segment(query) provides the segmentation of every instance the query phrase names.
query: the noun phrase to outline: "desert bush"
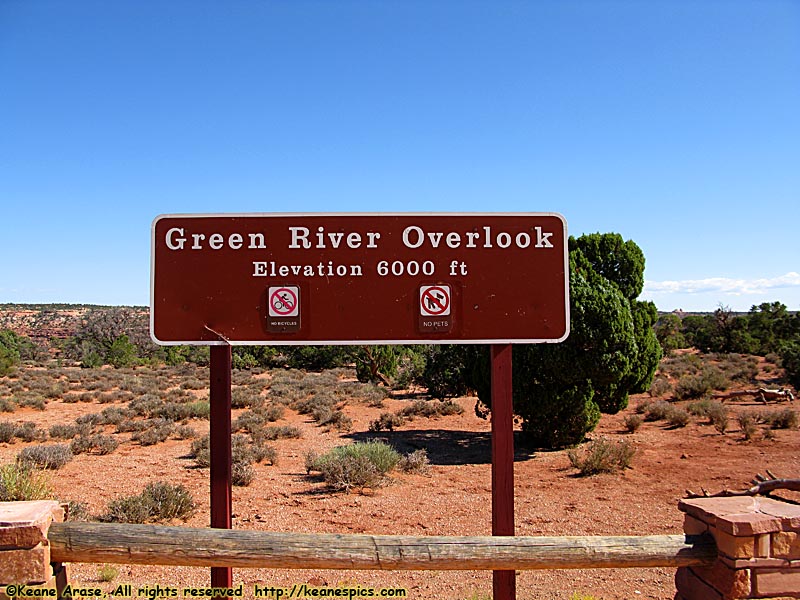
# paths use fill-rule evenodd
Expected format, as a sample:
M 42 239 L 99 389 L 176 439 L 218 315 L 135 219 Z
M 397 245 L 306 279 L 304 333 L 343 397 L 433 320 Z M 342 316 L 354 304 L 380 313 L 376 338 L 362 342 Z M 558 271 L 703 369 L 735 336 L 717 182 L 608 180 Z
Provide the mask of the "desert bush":
M 259 406 L 264 403 L 264 398 L 260 396 L 257 392 L 255 394 L 250 388 L 237 388 L 232 391 L 231 400 L 231 404 L 232 408 L 247 408 L 257 406 Z
M 373 432 L 378 432 L 386 430 L 393 431 L 395 427 L 401 426 L 405 422 L 402 416 L 388 412 L 382 412 L 378 418 L 370 422 L 369 426 L 369 430 Z
M 758 430 L 757 422 L 755 416 L 750 413 L 739 413 L 737 416 L 737 420 L 745 440 L 752 440 L 755 436 Z
M 15 436 L 16 426 L 14 423 L 8 421 L 0 422 L 0 443 L 10 443 Z
M 67 521 L 74 522 L 88 522 L 93 520 L 93 517 L 90 512 L 88 504 L 84 502 L 70 500 L 67 504 L 66 513 Z
M 123 421 L 132 417 L 131 411 L 117 407 L 107 407 L 99 413 L 100 418 L 97 424 L 103 424 L 116 425 Z
M 128 420 L 124 420 L 116 425 L 116 433 L 141 432 L 147 429 L 151 426 L 151 422 L 148 420 L 137 420 L 132 419 Z
M 629 433 L 634 433 L 639 429 L 642 424 L 644 419 L 641 415 L 637 414 L 629 414 L 624 419 L 624 423 L 625 427 Z
M 0 501 L 26 501 L 52 499 L 53 493 L 46 475 L 42 472 L 29 467 L 15 463 L 0 466 Z
M 299 428 L 295 426 L 285 425 L 287 426 L 270 426 L 251 432 L 251 434 L 256 442 L 260 443 L 264 441 L 271 441 L 283 438 L 300 438 L 302 434 Z
M 423 400 L 417 400 L 412 405 L 404 407 L 397 413 L 403 417 L 412 418 L 416 416 L 420 416 L 429 418 L 464 413 L 463 408 L 457 403 L 451 400 L 446 400 L 442 401 L 436 400 L 427 401 Z
M 255 477 L 255 471 L 251 464 L 243 462 L 232 462 L 231 480 L 231 484 L 236 486 L 245 487 L 251 484 Z
M 12 399 L 8 398 L 0 398 L 0 412 L 13 413 L 17 409 L 17 405 Z
M 119 444 L 118 440 L 112 436 L 103 434 L 95 434 L 93 435 L 75 437 L 70 444 L 70 448 L 73 454 L 78 454 L 94 452 L 99 455 L 106 455 L 111 453 L 118 448 Z
M 196 431 L 191 426 L 187 425 L 183 425 L 178 427 L 175 431 L 175 435 L 182 440 L 194 439 L 197 435 Z
M 51 445 L 38 445 L 25 448 L 17 455 L 17 463 L 24 468 L 25 467 L 56 470 L 61 468 L 73 459 L 73 454 L 68 445 L 62 444 L 53 444 Z
M 307 470 L 319 472 L 328 486 L 334 489 L 347 491 L 354 488 L 376 487 L 382 484 L 385 477 L 400 461 L 401 455 L 389 445 L 378 441 L 358 442 L 350 445 L 337 447 L 322 456 L 314 457 L 307 457 Z
M 572 449 L 567 452 L 568 459 L 573 467 L 578 469 L 581 475 L 589 475 L 615 472 L 630 467 L 632 459 L 635 453 L 635 449 L 629 442 L 624 440 L 614 443 L 604 438 L 599 438 L 588 443 L 580 452 Z
M 729 414 L 728 408 L 723 404 L 719 402 L 711 402 L 706 410 L 706 416 L 708 417 L 709 421 L 719 433 L 725 433 L 728 424 Z
M 204 389 L 208 386 L 207 382 L 199 378 L 195 377 L 190 377 L 181 383 L 180 388 L 184 390 L 199 390 Z
M 708 398 L 703 398 L 703 399 L 696 401 L 691 402 L 687 405 L 687 409 L 689 413 L 695 416 L 700 417 L 705 417 L 708 415 L 708 411 L 711 406 L 713 401 Z
M 321 406 L 316 408 L 312 412 L 312 417 L 320 426 L 333 427 L 341 431 L 348 431 L 352 426 L 352 419 L 345 414 L 341 409 L 333 409 L 328 406 Z
M 402 472 L 425 474 L 429 472 L 430 464 L 426 449 L 418 449 L 402 457 L 398 463 L 398 467 Z
M 648 392 L 651 397 L 663 396 L 670 393 L 672 390 L 672 386 L 669 381 L 666 377 L 656 377 L 650 387 Z
M 730 381 L 721 370 L 715 367 L 707 367 L 699 374 L 682 376 L 677 382 L 674 387 L 674 393 L 676 398 L 680 400 L 698 398 L 703 396 L 714 390 L 723 390 L 730 387 Z
M 134 433 L 131 439 L 138 442 L 143 446 L 148 446 L 157 444 L 166 441 L 173 432 L 175 428 L 174 423 L 164 420 L 162 421 L 151 421 L 151 426 L 144 430 Z
M 18 404 L 22 407 L 33 408 L 41 411 L 45 410 L 46 406 L 46 401 L 44 397 L 38 396 L 26 396 L 18 397 Z
M 784 408 L 776 410 L 763 412 L 760 416 L 760 420 L 766 424 L 772 429 L 792 429 L 798 427 L 798 417 L 797 412 L 789 408 Z
M 650 422 L 652 421 L 665 420 L 673 409 L 673 407 L 668 401 L 655 401 L 657 402 L 648 403 L 644 413 L 644 420 Z
M 105 565 L 98 570 L 98 580 L 102 582 L 110 582 L 114 580 L 119 574 L 119 570 L 112 565 Z
M 26 442 L 43 441 L 47 438 L 47 432 L 38 428 L 34 422 L 27 421 L 29 422 L 24 422 L 16 427 L 14 436 Z
M 185 520 L 192 515 L 195 509 L 195 504 L 189 490 L 182 485 L 174 485 L 164 482 L 154 482 L 147 485 L 141 494 L 119 498 L 109 502 L 106 512 L 100 517 L 101 521 L 108 522 L 131 523 L 162 522 L 177 518 Z
M 53 424 L 49 430 L 49 437 L 55 439 L 70 440 L 78 434 L 78 426 L 75 424 Z
M 84 425 L 93 426 L 102 424 L 103 419 L 99 413 L 91 413 L 89 414 L 85 414 L 80 416 L 75 419 L 75 422 L 80 425 Z
M 268 462 L 272 465 L 277 465 L 277 452 L 274 447 L 264 443 L 254 443 L 249 449 L 249 457 L 245 457 L 238 462 L 247 462 L 247 458 L 251 458 L 253 462 L 259 463 L 264 462 Z
M 158 397 L 152 394 L 145 394 L 129 402 L 128 407 L 135 415 L 139 416 L 150 417 L 155 416 L 157 412 L 163 404 L 163 401 Z
M 690 421 L 690 416 L 688 412 L 682 408 L 673 406 L 666 416 L 667 423 L 672 427 L 677 428 L 685 427 Z

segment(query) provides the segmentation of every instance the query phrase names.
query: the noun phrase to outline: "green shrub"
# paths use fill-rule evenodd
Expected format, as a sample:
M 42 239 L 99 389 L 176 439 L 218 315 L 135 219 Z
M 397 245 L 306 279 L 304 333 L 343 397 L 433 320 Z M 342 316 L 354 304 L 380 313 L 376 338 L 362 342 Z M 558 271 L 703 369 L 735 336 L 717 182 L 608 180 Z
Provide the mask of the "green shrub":
M 62 467 L 72 460 L 73 454 L 68 445 L 62 444 L 54 444 L 52 445 L 40 445 L 25 447 L 17 456 L 17 463 L 24 468 L 25 467 L 56 470 Z
M 373 488 L 382 484 L 386 475 L 399 464 L 401 455 L 389 445 L 378 441 L 358 442 L 350 445 L 338 447 L 319 457 L 314 457 L 307 461 L 307 470 L 320 472 L 324 481 L 333 489 L 346 491 L 352 488 Z
M 635 449 L 628 441 L 621 441 L 613 443 L 604 438 L 599 438 L 590 442 L 579 452 L 572 449 L 568 451 L 567 455 L 573 467 L 577 468 L 582 476 L 589 475 L 615 472 L 630 467 L 632 458 L 635 453 Z
M 189 491 L 182 484 L 174 485 L 164 482 L 156 482 L 147 484 L 142 494 L 124 497 L 113 500 L 108 504 L 106 512 L 100 517 L 101 521 L 108 522 L 131 523 L 162 522 L 177 518 L 185 520 L 192 515 L 195 509 L 195 504 Z
M 728 424 L 729 414 L 728 408 L 723 404 L 719 402 L 711 402 L 706 409 L 706 415 L 711 423 L 719 433 L 725 433 Z
M 45 474 L 30 467 L 18 464 L 7 464 L 0 466 L 0 501 L 27 501 L 49 499 L 53 498 L 53 493 Z
M 12 399 L 8 398 L 0 398 L 0 412 L 4 412 L 13 413 L 17 409 L 17 405 Z

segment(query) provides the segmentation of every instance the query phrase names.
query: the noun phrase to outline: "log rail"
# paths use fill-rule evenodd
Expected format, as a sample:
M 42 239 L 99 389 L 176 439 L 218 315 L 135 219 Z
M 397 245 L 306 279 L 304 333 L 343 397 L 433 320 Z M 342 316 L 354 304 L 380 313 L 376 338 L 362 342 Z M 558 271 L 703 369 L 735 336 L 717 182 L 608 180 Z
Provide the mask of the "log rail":
M 426 537 L 352 534 L 303 534 L 143 525 L 67 522 L 52 524 L 48 534 L 52 560 L 56 562 L 91 562 L 156 565 L 299 569 L 398 570 L 517 570 L 585 568 L 673 567 L 710 565 L 717 556 L 716 546 L 710 537 L 675 535 L 643 536 L 510 537 L 490 536 L 455 537 L 435 536 Z

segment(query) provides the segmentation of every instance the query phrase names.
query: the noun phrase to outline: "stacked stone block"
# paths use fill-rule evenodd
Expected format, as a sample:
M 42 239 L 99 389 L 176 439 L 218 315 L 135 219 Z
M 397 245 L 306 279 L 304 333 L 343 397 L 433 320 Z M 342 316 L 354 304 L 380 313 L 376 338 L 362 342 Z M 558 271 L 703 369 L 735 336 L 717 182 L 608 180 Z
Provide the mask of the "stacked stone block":
M 678 569 L 676 576 L 677 600 L 800 599 L 800 506 L 764 497 L 720 497 L 689 499 L 680 502 L 679 507 L 685 514 L 684 530 L 687 535 L 712 535 L 718 548 L 718 558 L 710 567 L 687 567 Z
M 64 521 L 64 509 L 56 501 L 34 501 L 32 502 L 0 502 L 0 600 L 5 600 L 10 597 L 8 586 L 14 586 L 11 590 L 24 586 L 28 589 L 54 590 L 52 597 L 57 597 L 57 591 L 65 587 L 68 579 L 66 566 L 58 563 L 50 564 L 50 548 L 47 537 L 50 524 L 54 521 Z

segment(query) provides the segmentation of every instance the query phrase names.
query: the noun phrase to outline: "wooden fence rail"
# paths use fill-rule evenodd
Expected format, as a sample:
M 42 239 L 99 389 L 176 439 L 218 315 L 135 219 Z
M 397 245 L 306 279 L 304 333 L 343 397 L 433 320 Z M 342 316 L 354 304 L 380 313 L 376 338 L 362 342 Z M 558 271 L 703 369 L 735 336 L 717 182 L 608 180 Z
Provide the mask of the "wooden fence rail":
M 404 570 L 511 570 L 634 567 L 670 567 L 704 565 L 712 563 L 718 554 L 711 538 L 679 535 L 598 537 L 594 536 L 570 537 L 471 537 L 310 534 L 137 525 L 67 522 L 51 524 L 48 536 L 51 548 L 51 560 L 58 562 L 93 562 L 158 565 L 302 569 Z

